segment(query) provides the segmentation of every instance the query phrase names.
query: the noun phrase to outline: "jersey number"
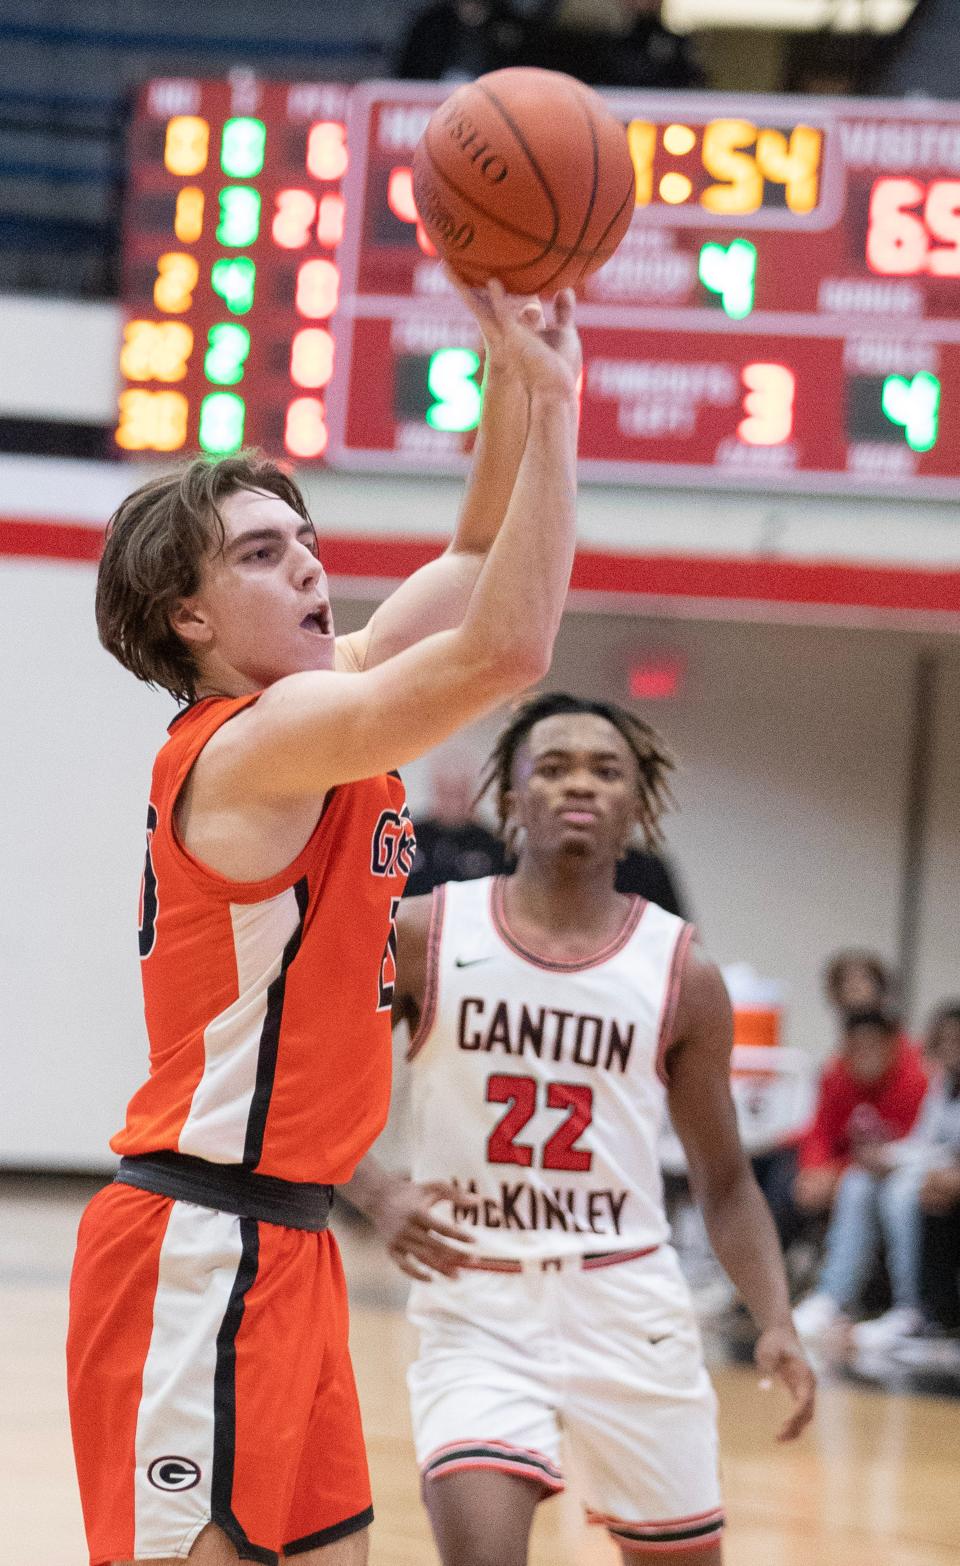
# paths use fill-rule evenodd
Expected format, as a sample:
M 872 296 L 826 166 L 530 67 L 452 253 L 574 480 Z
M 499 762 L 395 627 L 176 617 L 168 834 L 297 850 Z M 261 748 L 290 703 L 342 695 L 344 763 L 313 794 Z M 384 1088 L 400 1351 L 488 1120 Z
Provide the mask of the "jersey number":
M 486 1102 L 507 1103 L 509 1107 L 492 1131 L 487 1144 L 487 1161 L 492 1164 L 513 1164 L 528 1168 L 534 1164 L 534 1149 L 529 1143 L 517 1143 L 515 1139 L 537 1110 L 537 1082 L 532 1078 L 497 1073 L 487 1079 Z M 592 1164 L 592 1152 L 575 1144 L 592 1122 L 593 1090 L 587 1085 L 564 1083 L 549 1083 L 546 1092 L 546 1108 L 568 1111 L 566 1117 L 544 1144 L 540 1161 L 541 1168 L 553 1170 L 588 1171 Z
M 378 978 L 379 994 L 377 1012 L 391 1009 L 395 990 L 397 941 L 396 924 L 396 916 L 400 903 L 400 898 L 392 898 L 390 905 L 390 920 L 388 934 Z

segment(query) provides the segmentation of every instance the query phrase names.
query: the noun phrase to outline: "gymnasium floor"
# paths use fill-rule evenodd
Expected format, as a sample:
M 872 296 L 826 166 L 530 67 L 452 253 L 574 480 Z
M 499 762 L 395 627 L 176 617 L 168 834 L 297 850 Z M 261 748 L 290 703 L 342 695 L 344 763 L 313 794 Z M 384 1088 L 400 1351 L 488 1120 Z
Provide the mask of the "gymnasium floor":
M 771 1438 L 782 1410 L 775 1396 L 759 1394 L 749 1368 L 733 1363 L 718 1344 L 707 1343 L 721 1403 L 725 1483 L 730 1520 L 726 1555 L 728 1566 L 954 1566 L 960 1555 L 960 1400 L 906 1390 L 895 1395 L 838 1373 L 825 1378 L 816 1428 L 791 1449 L 777 1449 Z M 67 1278 L 78 1216 L 92 1188 L 65 1181 L 6 1178 L 0 1179 L 0 1507 L 4 1566 L 84 1566 L 85 1554 L 68 1437 L 63 1368 Z M 371 1566 L 432 1566 L 437 1561 L 418 1499 L 403 1374 L 415 1343 L 402 1315 L 403 1281 L 363 1232 L 341 1223 L 338 1230 L 352 1287 L 354 1356 L 364 1409 L 378 1518 L 372 1534 Z M 619 1558 L 604 1538 L 583 1525 L 571 1492 L 539 1508 L 530 1566 L 615 1566 Z

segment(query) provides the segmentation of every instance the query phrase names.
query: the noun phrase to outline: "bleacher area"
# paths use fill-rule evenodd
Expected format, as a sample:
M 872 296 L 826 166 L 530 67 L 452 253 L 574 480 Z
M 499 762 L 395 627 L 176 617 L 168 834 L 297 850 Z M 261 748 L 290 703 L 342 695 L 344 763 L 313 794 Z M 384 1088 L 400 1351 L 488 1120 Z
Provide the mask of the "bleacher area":
M 133 96 L 140 81 L 157 76 L 221 76 L 238 69 L 279 78 L 352 80 L 385 73 L 396 31 L 410 7 L 352 0 L 350 6 L 302 5 L 296 0 L 278 0 L 266 7 L 247 0 L 197 7 L 179 1 L 160 9 L 145 0 L 9 4 L 0 5 L 0 290 L 96 298 L 117 293 L 124 162 L 124 139 Z

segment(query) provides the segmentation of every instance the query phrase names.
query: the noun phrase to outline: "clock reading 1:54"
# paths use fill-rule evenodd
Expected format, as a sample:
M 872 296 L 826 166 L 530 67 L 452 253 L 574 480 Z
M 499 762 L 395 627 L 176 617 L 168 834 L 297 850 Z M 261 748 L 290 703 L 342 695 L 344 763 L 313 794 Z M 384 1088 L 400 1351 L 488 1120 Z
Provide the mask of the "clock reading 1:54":
M 662 126 L 637 118 L 626 127 L 636 175 L 636 206 L 643 208 L 657 200 L 676 207 L 692 201 L 713 214 L 737 217 L 758 211 L 763 206 L 783 206 L 797 215 L 813 212 L 819 201 L 824 138 L 822 131 L 803 124 L 788 129 L 762 128 L 745 119 L 721 118 L 696 127 L 679 123 Z

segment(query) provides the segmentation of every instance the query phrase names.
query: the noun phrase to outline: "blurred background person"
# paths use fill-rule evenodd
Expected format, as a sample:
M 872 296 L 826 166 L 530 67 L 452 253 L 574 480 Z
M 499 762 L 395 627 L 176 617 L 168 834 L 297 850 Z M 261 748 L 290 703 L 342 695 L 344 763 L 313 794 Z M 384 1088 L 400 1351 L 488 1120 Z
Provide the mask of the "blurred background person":
M 875 1168 L 883 1150 L 910 1133 L 927 1089 L 927 1076 L 917 1052 L 901 1035 L 896 1019 L 880 1011 L 865 1010 L 850 1012 L 845 1023 L 842 1052 L 828 1064 L 821 1079 L 813 1123 L 799 1146 L 799 1170 L 794 1186 L 794 1200 L 799 1210 L 810 1215 L 830 1214 L 826 1237 L 826 1258 L 816 1289 L 798 1306 L 795 1315 L 798 1332 L 809 1337 L 827 1332 L 856 1307 L 876 1256 L 876 1176 L 864 1164 Z
M 458 81 L 472 79 L 489 71 L 516 64 L 523 35 L 521 20 L 510 0 L 440 0 L 418 13 L 401 39 L 394 66 L 394 74 L 401 79 Z
M 824 986 L 827 999 L 843 1023 L 850 1012 L 869 1009 L 889 1010 L 894 1003 L 896 986 L 892 971 L 879 955 L 869 950 L 852 948 L 839 951 L 830 958 L 824 971 Z
M 694 88 L 704 86 L 706 77 L 689 40 L 670 31 L 662 22 L 663 0 L 549 0 L 537 10 L 536 19 L 526 30 L 520 63 L 564 71 L 594 85 L 642 88 Z
M 882 1238 L 892 1293 L 892 1307 L 877 1318 L 854 1327 L 851 1340 L 859 1351 L 887 1351 L 903 1339 L 925 1334 L 932 1328 L 960 1329 L 956 1275 L 960 1252 L 950 1251 L 951 1213 L 960 1198 L 960 1001 L 941 1008 L 931 1022 L 926 1051 L 931 1071 L 931 1082 L 913 1131 L 900 1141 L 859 1145 L 844 1183 L 856 1182 L 862 1207 L 860 1237 L 863 1252 L 860 1273 L 867 1274 Z M 921 1255 L 924 1226 L 928 1228 L 926 1302 L 921 1297 Z
M 427 815 L 415 817 L 417 848 L 412 872 L 407 883 L 406 896 L 423 896 L 439 884 L 476 879 L 502 873 L 506 866 L 506 852 L 501 839 L 480 821 L 475 812 L 476 778 L 465 765 L 446 761 L 437 764 L 431 779 L 431 801 Z

